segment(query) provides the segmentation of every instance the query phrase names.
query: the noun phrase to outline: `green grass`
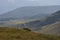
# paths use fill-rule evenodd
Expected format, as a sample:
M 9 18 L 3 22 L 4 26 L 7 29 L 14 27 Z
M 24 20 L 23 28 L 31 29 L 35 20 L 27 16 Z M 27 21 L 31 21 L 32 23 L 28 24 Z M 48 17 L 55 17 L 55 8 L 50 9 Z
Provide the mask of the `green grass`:
M 50 35 L 41 34 L 32 32 L 26 30 L 13 28 L 1 27 L 0 28 L 0 40 L 60 40 L 60 36 Z

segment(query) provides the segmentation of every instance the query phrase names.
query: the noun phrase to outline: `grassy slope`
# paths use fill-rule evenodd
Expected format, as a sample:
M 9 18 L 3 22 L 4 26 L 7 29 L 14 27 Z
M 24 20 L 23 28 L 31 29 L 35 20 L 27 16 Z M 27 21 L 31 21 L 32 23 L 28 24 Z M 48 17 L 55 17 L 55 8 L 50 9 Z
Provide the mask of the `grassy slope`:
M 54 34 L 59 34 L 60 36 L 60 21 L 57 22 L 50 25 L 43 26 L 41 29 L 42 30 L 38 30 L 43 33 Z
M 27 30 L 18 29 L 14 28 L 6 28 L 0 27 L 0 40 L 60 40 L 60 37 L 58 36 L 54 36 L 41 34 L 36 33 L 27 31 Z

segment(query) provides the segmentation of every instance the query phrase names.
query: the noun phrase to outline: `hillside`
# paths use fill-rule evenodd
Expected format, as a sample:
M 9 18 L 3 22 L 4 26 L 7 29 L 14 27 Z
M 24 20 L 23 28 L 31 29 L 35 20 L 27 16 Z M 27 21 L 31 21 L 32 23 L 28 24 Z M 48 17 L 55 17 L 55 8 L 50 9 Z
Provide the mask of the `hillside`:
M 48 17 L 47 18 L 43 23 L 44 26 L 43 26 L 39 28 L 38 27 L 38 32 L 42 33 L 51 34 L 55 34 L 60 35 L 60 10 L 54 13 Z M 44 24 L 45 21 L 45 26 Z
M 39 29 L 39 32 L 49 34 L 55 34 L 60 35 L 60 21 L 57 22 L 49 25 L 47 25 L 42 27 L 40 31 Z
M 0 40 L 60 40 L 60 36 L 50 35 L 40 34 L 32 32 L 26 30 L 13 28 L 1 27 L 0 28 Z
M 38 28 L 34 30 L 37 30 L 41 27 L 47 25 L 52 24 L 58 21 L 60 21 L 60 10 L 52 14 L 47 17 L 43 18 L 39 20 L 37 20 L 30 22 L 29 22 L 25 24 L 29 27 L 36 28 Z

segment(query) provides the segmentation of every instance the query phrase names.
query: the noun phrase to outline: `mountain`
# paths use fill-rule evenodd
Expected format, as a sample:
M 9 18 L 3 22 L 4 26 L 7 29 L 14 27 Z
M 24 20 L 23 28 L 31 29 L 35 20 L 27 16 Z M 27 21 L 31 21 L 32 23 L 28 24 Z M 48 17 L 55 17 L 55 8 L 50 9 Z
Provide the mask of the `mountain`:
M 46 34 L 44 33 L 49 34 L 53 34 L 60 35 L 60 10 L 52 14 L 45 18 L 39 19 L 41 20 L 37 20 L 27 23 L 26 25 L 34 31 L 42 33 Z
M 41 19 L 31 20 L 22 20 L 24 21 L 18 20 L 20 21 L 16 20 L 17 21 L 14 20 L 8 21 L 0 25 L 1 26 L 2 25 L 3 26 L 12 27 L 10 26 L 21 28 L 25 28 L 25 27 L 29 28 L 34 31 L 37 31 L 41 29 L 43 25 L 44 26 L 49 25 L 54 23 L 58 21 L 60 21 L 60 10 L 56 12 L 55 12 L 50 15 L 46 16 L 48 17 L 39 18 Z
M 22 19 L 30 19 L 28 18 L 33 19 L 44 17 L 48 14 L 50 13 L 54 13 L 55 11 L 60 10 L 60 6 L 27 6 L 29 7 L 24 7 L 18 8 L 12 11 L 5 13 L 2 15 L 0 15 L 0 20 L 4 21 L 4 20 L 8 21 L 6 20 L 16 20 L 19 19 L 17 20 Z
M 40 29 L 40 27 L 47 25 L 52 24 L 58 21 L 60 21 L 60 10 L 52 14 L 47 17 L 37 20 L 26 23 L 26 27 L 27 26 L 36 30 Z
M 60 40 L 60 36 L 52 35 L 40 34 L 42 33 L 37 33 L 23 29 L 10 28 L 4 27 L 0 27 L 0 40 Z
M 45 24 L 48 24 L 40 28 L 40 33 L 53 34 L 60 35 L 60 10 L 54 13 L 50 16 L 48 18 L 46 22 L 49 22 Z

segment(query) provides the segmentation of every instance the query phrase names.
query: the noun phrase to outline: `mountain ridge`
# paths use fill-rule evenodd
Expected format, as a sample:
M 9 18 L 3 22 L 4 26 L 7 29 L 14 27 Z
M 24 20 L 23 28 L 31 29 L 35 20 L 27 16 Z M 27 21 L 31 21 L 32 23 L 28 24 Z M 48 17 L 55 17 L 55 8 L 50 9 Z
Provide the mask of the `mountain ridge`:
M 46 15 L 44 14 L 50 13 L 54 13 L 54 12 L 59 10 L 60 8 L 60 6 L 26 6 L 28 7 L 24 7 L 18 8 L 12 11 L 6 13 L 2 15 L 0 15 L 0 17 L 4 17 L 5 18 L 9 17 L 12 18 L 10 17 L 15 18 L 22 18 L 27 17 L 31 16 L 30 17 L 38 14 L 42 14 Z M 43 16 L 43 15 L 42 15 L 42 16 Z

